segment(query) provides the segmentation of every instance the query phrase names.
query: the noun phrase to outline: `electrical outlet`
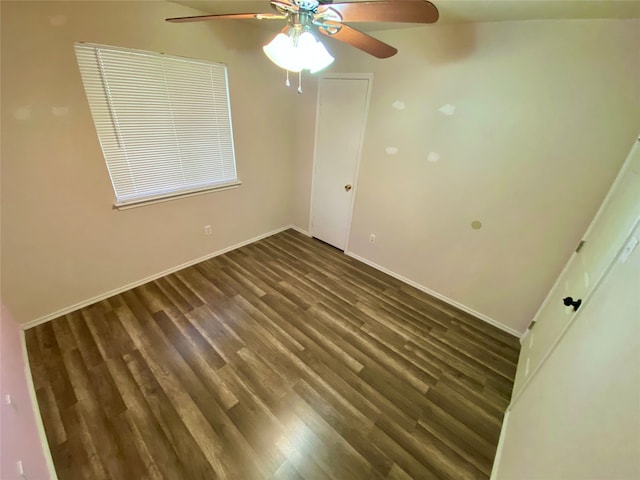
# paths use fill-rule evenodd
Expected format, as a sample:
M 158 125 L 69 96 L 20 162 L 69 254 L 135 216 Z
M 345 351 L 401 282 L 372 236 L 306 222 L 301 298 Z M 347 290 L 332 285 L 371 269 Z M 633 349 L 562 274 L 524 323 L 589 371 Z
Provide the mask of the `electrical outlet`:
M 374 234 L 370 234 L 369 239 L 369 243 L 374 244 L 376 240 L 376 235 Z
M 212 229 L 211 225 L 205 225 L 204 227 L 204 231 L 205 235 L 211 235 L 212 233 Z
M 12 405 L 12 399 L 10 395 L 11 394 L 6 394 L 5 397 L 5 403 L 8 405 Z
M 25 477 L 25 474 L 22 462 L 23 461 L 19 460 L 15 463 L 17 463 L 17 471 L 19 476 L 21 477 Z

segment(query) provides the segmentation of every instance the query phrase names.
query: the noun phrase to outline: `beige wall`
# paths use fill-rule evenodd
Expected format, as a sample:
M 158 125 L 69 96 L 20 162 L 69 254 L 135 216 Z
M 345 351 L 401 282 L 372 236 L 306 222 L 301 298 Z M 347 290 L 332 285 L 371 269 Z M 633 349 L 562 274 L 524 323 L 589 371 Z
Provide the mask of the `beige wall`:
M 22 324 L 110 291 L 290 223 L 293 145 L 283 137 L 283 127 L 292 117 L 296 94 L 281 87 L 283 80 L 279 70 L 270 64 L 258 47 L 264 34 L 239 22 L 176 25 L 163 22 L 166 17 L 199 14 L 195 10 L 163 2 L 2 2 L 2 39 L 2 297 L 15 319 Z M 123 211 L 112 210 L 114 197 L 84 93 L 73 50 L 74 41 L 85 41 L 161 52 L 228 63 L 238 172 L 243 185 L 239 188 Z M 213 226 L 213 236 L 204 236 L 203 225 Z
M 516 331 L 523 332 L 591 220 L 632 145 L 640 124 L 640 20 L 579 20 L 573 21 L 537 21 L 433 26 L 381 32 L 375 35 L 399 49 L 399 54 L 388 60 L 375 60 L 355 50 L 329 44 L 338 58 L 332 72 L 374 72 L 373 95 L 360 170 L 349 250 L 369 260 L 464 305 Z M 298 201 L 294 212 L 296 224 L 307 229 L 311 166 L 311 158 L 302 146 L 296 151 L 302 161 L 296 168 Z M 445 116 L 437 110 L 447 103 L 457 107 L 454 116 Z M 436 164 L 426 160 L 431 150 L 442 156 Z M 481 230 L 471 230 L 470 223 L 476 220 L 483 222 Z M 315 109 L 315 98 L 306 97 L 308 111 Z M 391 107 L 397 99 L 405 103 L 404 111 Z M 395 156 L 385 154 L 388 145 L 399 149 Z M 376 244 L 368 244 L 369 233 L 377 234 Z M 313 124 L 300 126 L 305 133 L 313 132 Z

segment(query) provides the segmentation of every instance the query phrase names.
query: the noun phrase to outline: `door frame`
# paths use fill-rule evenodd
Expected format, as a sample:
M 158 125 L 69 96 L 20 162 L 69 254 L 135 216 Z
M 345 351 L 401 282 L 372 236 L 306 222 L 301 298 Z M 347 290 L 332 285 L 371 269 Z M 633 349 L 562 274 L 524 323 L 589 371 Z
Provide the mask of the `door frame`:
M 320 110 L 319 106 L 320 96 L 320 81 L 326 79 L 349 80 L 347 79 L 367 80 L 368 82 L 365 104 L 361 128 L 362 133 L 358 147 L 351 200 L 348 215 L 344 252 L 348 251 L 355 200 L 358 188 L 358 183 L 361 159 L 369 112 L 374 77 L 373 73 L 326 73 L 319 76 L 318 83 L 316 101 L 316 109 L 314 135 L 313 157 L 310 198 L 309 223 L 308 228 L 309 234 L 313 237 L 313 211 L 315 183 L 315 178 L 317 162 L 316 154 L 317 150 L 318 129 Z

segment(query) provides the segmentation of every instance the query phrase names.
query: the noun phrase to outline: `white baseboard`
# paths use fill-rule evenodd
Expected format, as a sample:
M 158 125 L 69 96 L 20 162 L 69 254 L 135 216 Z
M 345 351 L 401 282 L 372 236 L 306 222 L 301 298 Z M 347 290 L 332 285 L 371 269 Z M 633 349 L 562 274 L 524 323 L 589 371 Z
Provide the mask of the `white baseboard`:
M 25 334 L 23 330 L 21 333 L 21 347 L 28 389 L 33 411 L 42 449 L 47 467 L 50 476 L 50 480 L 58 480 L 43 423 L 36 394 L 31 370 L 27 352 Z
M 22 329 L 26 330 L 72 312 L 88 306 L 144 284 L 201 262 L 247 245 L 291 228 L 307 235 L 307 233 L 295 226 L 288 225 L 222 249 L 155 274 L 85 300 L 25 323 L 21 325 Z
M 520 337 L 520 344 L 523 345 L 524 345 L 526 341 L 530 334 L 531 330 L 529 329 L 527 329 Z
M 196 264 L 250 244 L 288 229 L 293 229 L 306 236 L 310 236 L 309 232 L 295 225 L 288 225 L 260 235 L 214 252 L 131 283 L 104 293 L 22 324 L 22 329 L 26 330 L 72 312 L 157 279 Z M 468 313 L 498 328 L 519 338 L 522 337 L 521 333 L 485 315 L 428 288 L 364 258 L 346 250 L 345 254 L 350 256 L 397 279 Z
M 511 410 L 507 410 L 504 415 L 500 434 L 499 441 L 494 459 L 491 473 L 490 480 L 497 480 L 498 473 L 503 450 L 505 442 L 506 433 L 510 411 Z
M 522 334 L 516 330 L 497 321 L 458 302 L 428 288 L 420 284 L 390 270 L 354 253 L 346 250 L 345 254 L 358 260 L 409 285 L 451 305 L 500 329 L 520 339 Z
M 302 228 L 295 225 L 291 225 L 288 227 L 308 237 L 311 237 L 311 235 L 309 231 L 302 229 Z

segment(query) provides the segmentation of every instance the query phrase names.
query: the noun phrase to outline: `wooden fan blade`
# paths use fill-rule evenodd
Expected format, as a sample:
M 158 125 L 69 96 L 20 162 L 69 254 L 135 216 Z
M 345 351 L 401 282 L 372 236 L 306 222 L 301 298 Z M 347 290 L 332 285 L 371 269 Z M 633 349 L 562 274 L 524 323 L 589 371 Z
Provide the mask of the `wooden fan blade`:
M 193 16 L 185 17 L 167 18 L 165 21 L 175 23 L 181 23 L 203 21 L 222 19 L 234 19 L 238 20 L 249 19 L 282 19 L 287 18 L 283 15 L 264 13 L 241 13 L 237 14 L 227 14 L 211 15 Z
M 334 25 L 340 29 L 335 33 L 330 33 L 323 28 L 319 28 L 320 32 L 327 36 L 351 45 L 378 58 L 387 58 L 397 54 L 397 49 L 352 27 L 346 25 L 333 22 L 324 22 L 328 26 Z
M 318 8 L 318 14 L 323 15 L 321 14 L 330 9 L 338 12 L 341 16 L 343 22 L 396 22 L 419 23 L 433 23 L 437 21 L 439 17 L 439 13 L 436 7 L 430 2 L 423 0 L 392 0 L 388 1 L 340 3 L 327 4 Z

